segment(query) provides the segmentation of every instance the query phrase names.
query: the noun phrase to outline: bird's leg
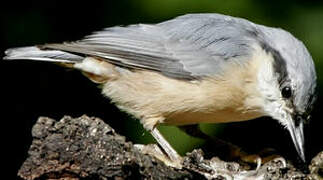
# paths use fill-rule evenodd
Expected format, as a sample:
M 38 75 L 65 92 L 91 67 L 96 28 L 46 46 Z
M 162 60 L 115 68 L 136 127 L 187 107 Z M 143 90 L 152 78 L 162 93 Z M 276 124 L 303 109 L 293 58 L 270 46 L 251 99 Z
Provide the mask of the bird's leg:
M 182 166 L 182 158 L 172 147 L 159 131 L 156 126 L 159 122 L 163 120 L 163 118 L 153 117 L 146 119 L 142 119 L 142 123 L 145 129 L 148 130 L 157 142 L 161 149 L 157 146 L 149 145 L 148 146 L 144 146 L 136 145 L 137 148 L 142 152 L 146 154 L 149 154 L 164 162 L 167 165 L 172 166 L 177 168 L 181 168 Z
M 167 141 L 162 135 L 157 128 L 153 128 L 150 132 L 155 139 L 162 148 L 166 153 L 170 159 L 172 161 L 177 162 L 181 162 L 182 158 L 181 157 L 171 146 Z
M 239 152 L 242 150 L 239 147 L 228 142 L 222 140 L 218 138 L 212 137 L 208 135 L 201 131 L 198 124 L 193 124 L 195 125 L 191 125 L 179 126 L 179 128 L 189 135 L 193 137 L 195 137 L 207 140 L 214 142 L 214 145 L 212 144 L 213 147 L 221 149 L 222 147 L 222 149 L 227 148 L 225 149 L 230 150 L 230 154 L 235 155 L 233 154 L 237 154 L 234 152 Z
M 198 124 L 192 124 L 194 125 L 190 125 L 178 126 L 178 128 L 185 132 L 187 134 L 193 137 L 195 137 L 208 140 L 213 138 L 210 137 L 210 136 L 201 131 Z
M 198 124 L 194 124 L 196 125 L 191 125 L 179 126 L 179 128 L 189 135 L 195 137 L 203 139 L 214 142 L 213 144 L 212 142 L 212 148 L 214 148 L 218 150 L 218 152 L 222 152 L 229 153 L 224 155 L 224 156 L 229 157 L 227 158 L 231 160 L 234 159 L 239 159 L 245 162 L 249 163 L 253 163 L 257 165 L 257 168 L 259 168 L 261 164 L 261 160 L 260 156 L 256 155 L 250 155 L 242 151 L 241 148 L 228 142 L 222 140 L 208 135 L 201 131 Z

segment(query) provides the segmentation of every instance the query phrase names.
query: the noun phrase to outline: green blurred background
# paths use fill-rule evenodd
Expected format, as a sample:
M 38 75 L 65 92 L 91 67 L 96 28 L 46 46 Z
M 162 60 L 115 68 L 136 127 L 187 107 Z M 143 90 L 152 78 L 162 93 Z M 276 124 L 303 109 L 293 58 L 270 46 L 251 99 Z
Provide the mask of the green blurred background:
M 270 0 L 143 0 L 69 1 L 33 1 L 3 1 L 0 13 L 0 47 L 1 52 L 10 47 L 23 46 L 53 42 L 73 41 L 105 27 L 141 23 L 157 23 L 181 15 L 189 13 L 219 13 L 246 18 L 256 23 L 282 28 L 289 31 L 304 42 L 314 59 L 318 76 L 318 84 L 319 98 L 314 111 L 312 122 L 306 126 L 307 156 L 309 160 L 323 148 L 322 123 L 320 112 L 322 103 L 321 98 L 322 77 L 323 41 L 323 2 L 310 0 L 288 0 L 284 1 Z M 76 71 L 70 71 L 54 65 L 40 62 L 30 62 L 24 61 L 8 62 L 0 61 L 0 68 L 2 117 L 1 126 L 2 148 L 8 154 L 5 163 L 8 169 L 7 173 L 13 178 L 26 156 L 31 140 L 30 129 L 39 116 L 47 116 L 58 119 L 65 115 L 70 115 L 75 117 L 85 114 L 102 118 L 121 134 L 126 135 L 127 139 L 137 143 L 149 143 L 153 141 L 149 134 L 143 130 L 138 121 L 121 112 L 100 95 L 100 90 L 92 83 Z M 272 147 L 290 159 L 297 159 L 294 147 L 288 133 L 281 128 L 276 121 L 269 118 L 261 118 L 260 120 L 222 125 L 201 125 L 204 131 L 213 136 L 217 136 L 241 146 L 248 152 L 256 152 L 267 147 Z M 175 127 L 169 127 L 161 126 L 161 131 L 174 147 L 182 154 L 196 147 L 205 147 L 205 141 L 187 136 Z

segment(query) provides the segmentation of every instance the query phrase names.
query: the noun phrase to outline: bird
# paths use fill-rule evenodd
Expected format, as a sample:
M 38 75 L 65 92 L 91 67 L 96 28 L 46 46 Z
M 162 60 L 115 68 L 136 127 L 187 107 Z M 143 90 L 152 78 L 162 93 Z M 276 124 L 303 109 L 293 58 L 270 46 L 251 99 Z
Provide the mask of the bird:
M 181 156 L 176 152 L 159 131 L 157 127 L 161 124 L 180 126 L 187 126 L 202 123 L 222 123 L 244 121 L 266 116 L 271 117 L 289 131 L 292 140 L 301 159 L 305 162 L 304 138 L 303 127 L 308 120 L 316 98 L 316 74 L 313 59 L 303 43 L 288 32 L 280 28 L 270 27 L 257 24 L 242 18 L 214 13 L 199 13 L 182 15 L 160 23 L 152 24 L 140 24 L 110 27 L 94 32 L 80 40 L 60 43 L 48 43 L 39 45 L 6 49 L 4 60 L 25 60 L 44 61 L 56 63 L 79 70 L 92 81 L 102 85 L 102 94 L 119 108 L 139 120 L 143 126 L 155 139 L 171 162 L 182 163 Z

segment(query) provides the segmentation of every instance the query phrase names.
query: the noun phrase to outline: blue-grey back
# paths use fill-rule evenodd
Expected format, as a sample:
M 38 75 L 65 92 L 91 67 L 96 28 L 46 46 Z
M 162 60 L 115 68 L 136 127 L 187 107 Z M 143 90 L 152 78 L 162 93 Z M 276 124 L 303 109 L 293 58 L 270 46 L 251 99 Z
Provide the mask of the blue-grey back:
M 56 44 L 51 44 L 44 46 L 48 48 L 97 56 L 106 59 L 111 62 L 124 67 L 149 69 L 160 72 L 167 76 L 180 79 L 194 79 L 206 76 L 221 74 L 226 65 L 233 63 L 239 63 L 243 64 L 253 53 L 252 45 L 258 42 L 255 35 L 256 31 L 254 24 L 244 20 L 216 14 L 193 14 L 179 17 L 169 21 L 155 25 L 146 25 L 142 24 L 125 27 L 112 27 L 95 33 L 76 43 Z

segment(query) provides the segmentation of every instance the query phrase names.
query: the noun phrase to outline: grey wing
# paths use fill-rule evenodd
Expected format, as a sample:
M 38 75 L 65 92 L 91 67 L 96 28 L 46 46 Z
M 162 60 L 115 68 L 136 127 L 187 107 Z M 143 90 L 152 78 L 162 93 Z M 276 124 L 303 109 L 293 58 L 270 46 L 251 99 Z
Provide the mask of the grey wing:
M 256 30 L 254 25 L 247 21 L 240 19 L 214 14 L 193 14 L 179 17 L 166 22 L 154 25 L 146 25 L 142 24 L 125 27 L 117 27 L 107 28 L 102 31 L 97 32 L 77 42 L 60 44 L 50 44 L 43 46 L 46 48 L 93 56 L 101 58 L 113 64 L 124 67 L 138 69 L 146 69 L 159 72 L 165 75 L 173 78 L 190 80 L 205 76 L 220 74 L 228 63 L 243 63 L 251 55 L 252 51 L 251 45 L 255 42 L 254 34 Z

